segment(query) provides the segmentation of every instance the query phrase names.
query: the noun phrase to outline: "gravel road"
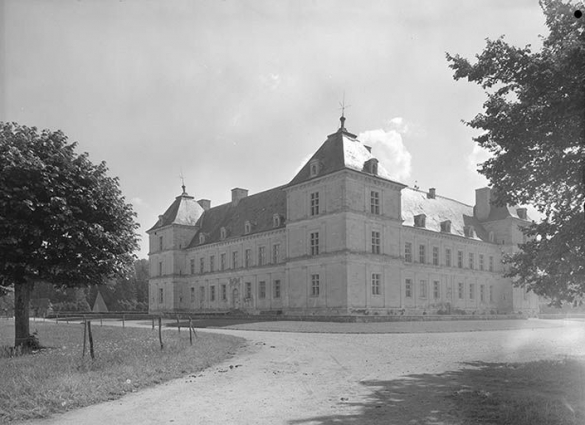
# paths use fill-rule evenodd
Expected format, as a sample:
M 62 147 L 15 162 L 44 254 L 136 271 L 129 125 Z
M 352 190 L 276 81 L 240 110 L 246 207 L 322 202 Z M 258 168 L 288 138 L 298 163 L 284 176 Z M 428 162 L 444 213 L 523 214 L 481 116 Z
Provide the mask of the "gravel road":
M 415 424 L 458 424 L 449 411 L 449 404 L 440 389 L 455 383 L 437 375 L 474 366 L 472 362 L 521 362 L 585 354 L 585 322 L 530 320 L 511 324 L 512 330 L 479 330 L 496 324 L 473 322 L 471 329 L 456 332 L 406 333 L 314 333 L 277 332 L 225 329 L 201 330 L 245 337 L 248 342 L 235 357 L 202 372 L 108 402 L 55 416 L 47 420 L 27 422 L 33 424 L 121 424 Z

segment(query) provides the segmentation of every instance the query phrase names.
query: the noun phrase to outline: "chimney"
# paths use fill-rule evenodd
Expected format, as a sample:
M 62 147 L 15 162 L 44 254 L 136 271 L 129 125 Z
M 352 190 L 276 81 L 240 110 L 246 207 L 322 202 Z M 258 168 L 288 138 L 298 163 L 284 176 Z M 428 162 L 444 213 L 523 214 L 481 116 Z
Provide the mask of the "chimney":
M 481 221 L 486 220 L 489 216 L 491 208 L 491 189 L 488 187 L 483 187 L 485 188 L 476 189 L 476 199 L 474 209 L 474 214 L 477 219 Z
M 434 188 L 429 188 L 429 191 L 427 195 L 427 198 L 431 199 L 435 199 L 436 191 L 436 189 Z
M 235 188 L 231 190 L 232 194 L 232 205 L 234 205 L 234 206 L 238 204 L 240 200 L 248 196 L 248 190 L 246 189 L 239 188 Z
M 202 208 L 206 211 L 209 209 L 210 209 L 211 203 L 211 201 L 207 199 L 201 199 L 197 201 Z

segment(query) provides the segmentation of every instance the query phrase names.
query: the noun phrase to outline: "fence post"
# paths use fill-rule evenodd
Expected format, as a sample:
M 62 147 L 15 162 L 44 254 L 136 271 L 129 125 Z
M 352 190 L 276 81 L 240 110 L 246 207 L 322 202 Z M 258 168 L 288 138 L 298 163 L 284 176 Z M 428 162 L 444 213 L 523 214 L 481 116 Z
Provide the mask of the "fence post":
M 181 330 L 179 317 L 177 314 L 176 316 L 177 325 L 178 329 L 178 332 L 179 334 Z
M 104 316 L 100 315 L 100 327 L 104 326 L 103 325 L 103 317 Z
M 189 329 L 190 345 L 194 344 L 193 343 L 192 338 L 192 321 L 190 316 L 189 318 Z
M 152 318 L 152 330 L 156 329 L 155 328 L 155 320 L 153 316 Z
M 87 321 L 87 325 L 89 341 L 90 349 L 90 353 L 92 360 L 95 360 L 94 348 L 93 344 L 93 340 L 91 328 L 91 320 L 89 321 Z
M 161 331 L 162 323 L 162 318 L 163 317 L 159 316 L 158 321 L 159 334 L 159 338 L 161 350 L 163 350 L 164 347 L 162 339 L 162 329 Z
M 122 315 L 122 320 L 123 328 L 125 328 L 125 314 Z
M 84 358 L 86 349 L 87 330 L 87 322 L 85 316 L 84 319 L 83 323 L 84 327 L 83 344 L 82 358 L 83 356 Z

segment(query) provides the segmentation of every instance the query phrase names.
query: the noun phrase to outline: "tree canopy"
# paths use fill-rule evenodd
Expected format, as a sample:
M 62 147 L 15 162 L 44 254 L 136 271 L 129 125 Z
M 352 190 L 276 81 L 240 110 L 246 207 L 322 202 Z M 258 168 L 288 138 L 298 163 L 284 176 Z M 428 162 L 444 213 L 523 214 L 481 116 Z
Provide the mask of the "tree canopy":
M 74 287 L 100 284 L 116 276 L 120 276 L 132 269 L 134 258 L 133 252 L 138 246 L 137 225 L 134 220 L 135 214 L 122 195 L 117 178 L 108 177 L 105 161 L 94 166 L 87 153 L 79 154 L 75 153 L 76 143 L 69 143 L 63 132 L 45 130 L 40 132 L 34 127 L 28 127 L 12 123 L 0 123 L 0 286 L 14 285 L 17 344 L 28 337 L 28 301 L 35 282 L 42 281 L 63 287 Z
M 545 16 L 549 34 L 542 38 L 542 48 L 535 52 L 530 46 L 516 47 L 507 43 L 503 37 L 489 41 L 474 63 L 460 56 L 447 54 L 447 59 L 456 79 L 466 79 L 481 86 L 487 95 L 483 111 L 465 124 L 483 132 L 473 140 L 492 154 L 491 158 L 482 164 L 478 171 L 488 179 L 496 195 L 496 204 L 532 204 L 544 217 L 541 222 L 532 224 L 524 229 L 528 242 L 519 246 L 520 250 L 505 260 L 509 265 L 508 275 L 515 278 L 516 283 L 550 299 L 556 304 L 577 299 L 585 292 L 585 254 L 584 191 L 585 103 L 585 19 L 578 19 L 574 14 L 576 6 L 556 0 L 542 0 L 540 4 Z

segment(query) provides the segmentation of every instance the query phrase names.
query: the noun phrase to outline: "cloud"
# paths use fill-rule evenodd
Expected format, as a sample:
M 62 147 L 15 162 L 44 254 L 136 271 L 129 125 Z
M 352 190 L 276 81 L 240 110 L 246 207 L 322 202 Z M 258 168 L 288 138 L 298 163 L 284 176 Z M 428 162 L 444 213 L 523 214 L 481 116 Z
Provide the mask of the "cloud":
M 144 200 L 138 197 L 135 197 L 131 199 L 131 203 L 135 206 L 144 206 L 145 204 Z
M 405 181 L 411 176 L 411 168 L 412 156 L 403 143 L 402 136 L 400 132 L 395 128 L 379 129 L 364 131 L 358 135 L 358 139 L 368 146 L 372 146 L 372 154 L 377 158 L 393 179 L 400 181 Z M 390 119 L 390 123 L 398 127 L 407 128 L 401 117 Z

